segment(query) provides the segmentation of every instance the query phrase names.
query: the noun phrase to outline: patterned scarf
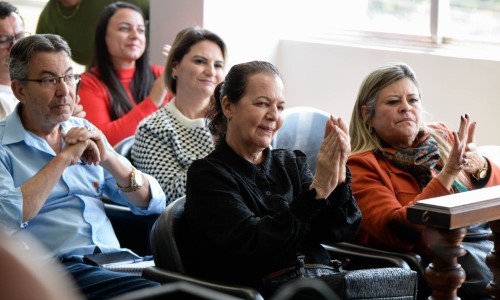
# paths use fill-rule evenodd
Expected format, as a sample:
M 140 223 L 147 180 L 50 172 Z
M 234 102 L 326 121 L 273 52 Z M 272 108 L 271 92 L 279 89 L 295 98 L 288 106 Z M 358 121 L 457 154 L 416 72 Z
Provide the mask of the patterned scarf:
M 408 172 L 416 179 L 421 189 L 427 185 L 432 178 L 432 171 L 437 164 L 439 159 L 439 147 L 437 142 L 428 132 L 420 131 L 417 136 L 417 140 L 414 145 L 410 148 L 396 150 L 383 143 L 383 150 L 377 152 L 387 159 L 391 164 Z
M 432 174 L 433 170 L 438 173 L 442 170 L 442 166 L 439 162 L 439 147 L 437 142 L 428 132 L 420 131 L 417 136 L 417 140 L 411 148 L 402 149 L 396 150 L 392 148 L 387 144 L 383 144 L 383 149 L 377 153 L 379 153 L 397 167 L 410 173 L 417 181 L 422 190 L 432 179 Z M 468 191 L 471 189 L 457 180 L 455 180 L 452 186 L 452 188 L 455 193 Z

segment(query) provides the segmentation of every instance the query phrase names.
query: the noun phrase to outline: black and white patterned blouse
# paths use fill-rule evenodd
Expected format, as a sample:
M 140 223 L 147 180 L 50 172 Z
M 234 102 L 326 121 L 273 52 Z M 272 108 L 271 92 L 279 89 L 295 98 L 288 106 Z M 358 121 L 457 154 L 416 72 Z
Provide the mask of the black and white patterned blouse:
M 211 133 L 206 126 L 205 118 L 190 119 L 185 116 L 175 107 L 175 98 L 167 105 L 143 120 L 139 125 L 135 137 L 135 142 L 132 148 L 131 155 L 133 165 L 140 170 L 155 177 L 163 189 L 167 197 L 167 204 L 184 195 L 185 191 L 187 170 L 193 161 L 204 157 L 214 149 L 214 144 Z

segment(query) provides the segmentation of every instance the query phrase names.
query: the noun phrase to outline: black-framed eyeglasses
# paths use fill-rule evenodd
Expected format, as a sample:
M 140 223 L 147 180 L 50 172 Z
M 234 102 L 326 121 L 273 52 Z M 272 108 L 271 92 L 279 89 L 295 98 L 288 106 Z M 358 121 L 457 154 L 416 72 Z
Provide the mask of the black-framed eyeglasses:
M 58 76 L 48 77 L 40 79 L 20 79 L 20 81 L 24 81 L 37 82 L 43 86 L 44 87 L 55 87 L 60 83 L 62 79 L 67 85 L 72 86 L 74 85 L 80 80 L 81 76 L 80 74 L 70 74 L 72 75 Z
M 8 48 L 15 42 L 13 41 L 17 41 L 31 34 L 23 31 L 15 35 L 5 36 L 0 36 L 0 48 L 3 49 Z

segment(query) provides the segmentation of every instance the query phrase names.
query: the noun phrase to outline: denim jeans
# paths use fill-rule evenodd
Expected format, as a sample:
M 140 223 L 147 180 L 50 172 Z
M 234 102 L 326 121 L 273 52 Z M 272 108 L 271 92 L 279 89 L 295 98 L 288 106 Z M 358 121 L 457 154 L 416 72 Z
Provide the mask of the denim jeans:
M 107 299 L 132 291 L 149 287 L 159 286 L 161 284 L 147 280 L 139 276 L 132 274 L 110 271 L 100 267 L 89 265 L 76 261 L 70 260 L 63 262 L 63 265 L 72 277 L 83 294 L 89 299 Z

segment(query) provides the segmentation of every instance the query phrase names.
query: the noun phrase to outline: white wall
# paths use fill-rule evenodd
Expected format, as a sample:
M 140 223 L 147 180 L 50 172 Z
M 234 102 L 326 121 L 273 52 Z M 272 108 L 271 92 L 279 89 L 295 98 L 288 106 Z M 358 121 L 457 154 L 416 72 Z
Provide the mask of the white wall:
M 500 62 L 449 57 L 426 53 L 394 51 L 383 49 L 365 48 L 354 46 L 284 40 L 280 44 L 277 65 L 285 76 L 287 92 L 288 106 L 307 105 L 319 107 L 349 120 L 359 87 L 366 74 L 375 68 L 388 62 L 402 61 L 411 65 L 416 73 L 423 92 L 423 106 L 428 113 L 426 117 L 427 121 L 442 121 L 454 129 L 458 129 L 460 115 L 467 113 L 477 122 L 476 140 L 478 144 L 500 144 Z
M 165 43 L 172 44 L 178 31 L 186 27 L 193 25 L 203 25 L 203 0 L 188 0 L 184 1 L 180 0 L 150 0 L 150 52 L 152 61 L 157 64 L 163 64 L 165 60 L 162 56 L 161 51 Z
M 308 105 L 323 109 L 349 120 L 359 85 L 366 74 L 375 68 L 387 62 L 402 61 L 411 65 L 415 71 L 423 89 L 423 104 L 428 114 L 427 121 L 443 121 L 453 128 L 458 129 L 460 115 L 467 113 L 478 122 L 476 138 L 478 144 L 500 144 L 500 79 L 500 62 L 495 60 L 471 59 L 444 56 L 439 54 L 412 50 L 397 51 L 381 47 L 364 47 L 353 45 L 298 40 L 289 36 L 298 35 L 301 20 L 299 14 L 308 12 L 290 6 L 305 2 L 292 0 L 151 0 L 152 46 L 156 42 L 157 53 L 152 52 L 153 59 L 160 62 L 159 50 L 164 43 L 171 43 L 177 32 L 184 27 L 195 24 L 203 26 L 220 35 L 228 45 L 229 56 L 227 71 L 235 63 L 258 59 L 271 61 L 282 71 L 287 91 L 287 107 Z
M 228 48 L 228 71 L 230 66 L 239 62 L 258 59 L 274 61 L 279 42 L 278 37 L 284 34 L 286 27 L 282 28 L 282 24 L 276 24 L 276 11 L 284 0 L 254 0 L 250 1 L 232 0 L 150 0 L 151 42 L 151 56 L 154 63 L 162 62 L 160 53 L 161 47 L 164 43 L 172 43 L 178 31 L 192 25 L 200 25 L 216 33 L 224 39 Z

